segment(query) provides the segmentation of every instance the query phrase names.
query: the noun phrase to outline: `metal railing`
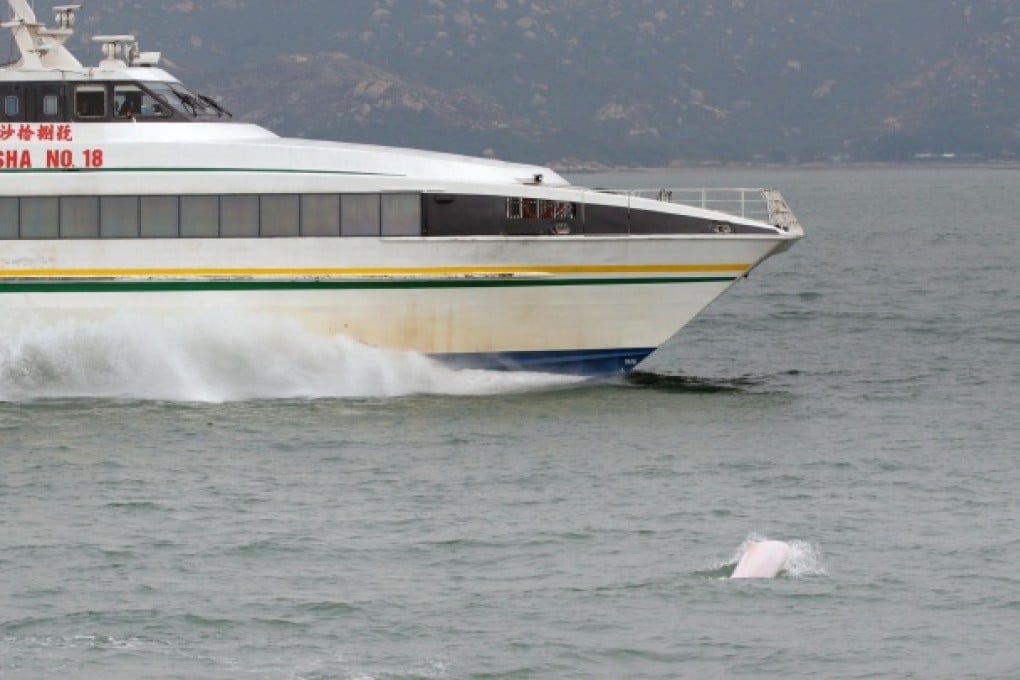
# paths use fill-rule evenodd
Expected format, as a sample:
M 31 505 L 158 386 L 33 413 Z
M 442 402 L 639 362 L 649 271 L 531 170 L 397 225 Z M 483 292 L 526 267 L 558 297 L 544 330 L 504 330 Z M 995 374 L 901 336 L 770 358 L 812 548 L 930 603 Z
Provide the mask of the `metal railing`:
M 636 189 L 630 190 L 598 189 L 602 192 L 631 197 L 684 205 L 760 221 L 780 227 L 788 231 L 801 228 L 799 223 L 779 191 L 774 189 L 752 188 L 705 188 Z
M 600 190 L 609 193 L 631 197 L 685 205 L 729 214 L 752 219 L 767 220 L 769 214 L 767 203 L 763 195 L 763 190 L 758 188 L 661 188 L 663 189 Z

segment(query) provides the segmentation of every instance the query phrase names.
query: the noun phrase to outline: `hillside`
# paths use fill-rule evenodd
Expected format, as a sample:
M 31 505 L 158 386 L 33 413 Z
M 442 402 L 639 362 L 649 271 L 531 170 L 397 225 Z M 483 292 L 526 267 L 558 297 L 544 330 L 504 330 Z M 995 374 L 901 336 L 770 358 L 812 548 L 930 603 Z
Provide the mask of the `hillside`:
M 970 157 L 1011 158 L 1020 150 L 1020 0 L 926 0 L 922 3 L 866 0 L 705 0 L 679 3 L 648 0 L 392 0 L 183 0 L 158 4 L 131 0 L 93 0 L 81 11 L 81 41 L 97 32 L 135 32 L 146 50 L 162 50 L 172 69 L 188 82 L 215 94 L 241 117 L 267 125 L 282 134 L 406 145 L 564 164 L 642 165 L 708 161 L 808 161 L 837 157 L 864 160 L 908 160 L 919 154 L 953 153 Z M 95 45 L 79 47 L 94 61 Z

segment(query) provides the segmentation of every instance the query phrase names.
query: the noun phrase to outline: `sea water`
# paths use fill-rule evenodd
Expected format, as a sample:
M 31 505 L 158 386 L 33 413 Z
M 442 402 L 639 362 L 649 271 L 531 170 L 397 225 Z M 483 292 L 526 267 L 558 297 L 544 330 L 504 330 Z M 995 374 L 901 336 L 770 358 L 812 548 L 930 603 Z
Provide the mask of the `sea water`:
M 816 677 L 1020 678 L 1020 471 L 1020 346 L 1020 171 L 1013 169 L 887 169 L 631 172 L 574 178 L 587 185 L 628 187 L 770 185 L 781 188 L 809 232 L 790 252 L 768 261 L 653 357 L 640 380 L 581 381 L 541 375 L 450 371 L 414 355 L 386 353 L 254 319 L 218 315 L 186 324 L 120 316 L 104 322 L 8 332 L 0 338 L 0 678 L 593 678 Z M 746 539 L 789 541 L 794 558 L 776 580 L 728 580 Z

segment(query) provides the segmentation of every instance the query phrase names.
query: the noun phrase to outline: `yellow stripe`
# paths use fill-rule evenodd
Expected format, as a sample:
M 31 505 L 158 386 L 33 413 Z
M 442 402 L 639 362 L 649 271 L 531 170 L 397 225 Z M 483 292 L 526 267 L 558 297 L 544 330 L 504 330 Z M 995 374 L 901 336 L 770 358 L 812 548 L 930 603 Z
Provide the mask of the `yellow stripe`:
M 584 265 L 464 266 L 397 268 L 182 268 L 16 269 L 0 270 L 0 278 L 124 278 L 167 277 L 191 278 L 196 277 L 258 278 L 273 277 L 398 277 L 486 275 L 545 274 L 622 274 L 746 272 L 751 265 L 744 263 L 719 263 L 712 264 Z

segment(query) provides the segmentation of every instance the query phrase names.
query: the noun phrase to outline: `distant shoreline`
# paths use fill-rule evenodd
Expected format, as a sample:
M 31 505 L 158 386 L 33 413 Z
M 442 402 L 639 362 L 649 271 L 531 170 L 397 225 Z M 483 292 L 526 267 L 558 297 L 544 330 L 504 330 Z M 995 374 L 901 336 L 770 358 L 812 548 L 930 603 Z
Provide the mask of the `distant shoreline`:
M 918 161 L 914 162 L 866 162 L 781 164 L 759 163 L 718 163 L 680 164 L 664 166 L 616 166 L 594 167 L 588 165 L 574 166 L 551 164 L 550 168 L 558 172 L 569 174 L 596 174 L 620 172 L 637 173 L 647 173 L 679 171 L 748 170 L 788 171 L 807 170 L 817 171 L 836 170 L 866 170 L 889 169 L 914 170 L 925 169 L 936 170 L 959 169 L 979 169 L 1020 170 L 1020 161 Z

